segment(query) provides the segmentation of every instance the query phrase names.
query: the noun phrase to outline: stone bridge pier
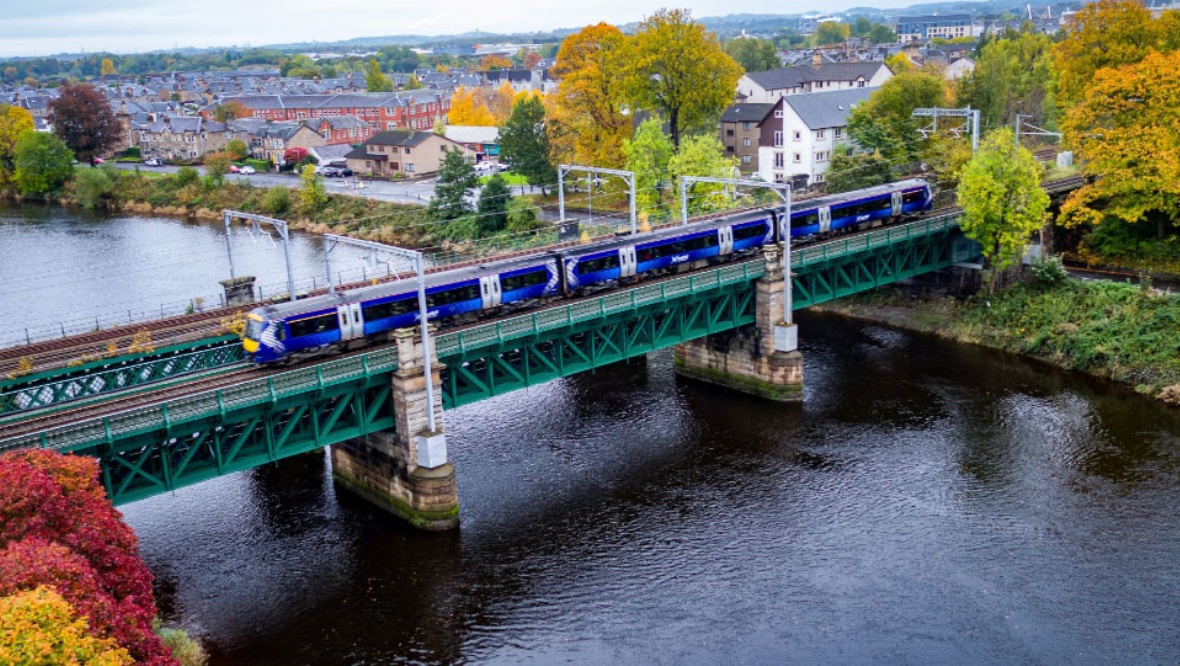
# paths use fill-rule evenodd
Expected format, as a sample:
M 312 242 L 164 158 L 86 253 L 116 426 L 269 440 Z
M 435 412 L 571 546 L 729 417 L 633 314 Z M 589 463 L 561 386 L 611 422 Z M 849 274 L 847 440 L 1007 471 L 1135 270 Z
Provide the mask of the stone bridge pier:
M 333 477 L 339 485 L 409 522 L 413 526 L 427 530 L 444 530 L 456 528 L 460 522 L 456 479 L 453 465 L 448 461 L 442 423 L 441 367 L 432 351 L 431 378 L 434 388 L 435 431 L 430 431 L 427 410 L 426 378 L 424 368 L 421 337 L 415 327 L 396 330 L 393 335 L 398 354 L 398 367 L 392 378 L 392 400 L 396 417 L 396 429 L 391 432 L 378 432 L 331 447 Z
M 679 344 L 674 349 L 675 372 L 683 376 L 719 385 L 779 402 L 798 402 L 802 400 L 803 374 L 803 356 L 797 349 L 797 327 L 786 323 L 786 297 L 781 249 L 775 246 L 764 248 L 765 273 L 756 283 L 756 319 L 753 324 L 731 331 L 711 335 Z

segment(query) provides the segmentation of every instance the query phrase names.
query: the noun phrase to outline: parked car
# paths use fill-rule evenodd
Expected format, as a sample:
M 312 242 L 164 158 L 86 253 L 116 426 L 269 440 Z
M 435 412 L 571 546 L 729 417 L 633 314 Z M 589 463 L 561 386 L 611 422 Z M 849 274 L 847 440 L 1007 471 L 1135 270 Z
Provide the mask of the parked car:
M 157 158 L 149 158 L 143 161 L 143 166 L 156 167 L 163 166 L 163 162 Z
M 91 161 L 92 161 L 92 164 L 96 165 L 100 165 L 106 162 L 105 161 L 105 160 L 101 158 L 97 157 L 93 157 Z
M 325 177 L 332 178 L 344 178 L 353 176 L 353 171 L 346 167 L 339 167 L 329 166 L 324 169 L 323 174 Z
M 241 172 L 241 168 L 236 165 L 231 164 L 229 167 L 229 172 L 232 173 L 236 174 Z
M 256 169 L 250 165 L 246 165 L 239 168 L 238 172 L 244 175 L 252 175 L 256 173 Z

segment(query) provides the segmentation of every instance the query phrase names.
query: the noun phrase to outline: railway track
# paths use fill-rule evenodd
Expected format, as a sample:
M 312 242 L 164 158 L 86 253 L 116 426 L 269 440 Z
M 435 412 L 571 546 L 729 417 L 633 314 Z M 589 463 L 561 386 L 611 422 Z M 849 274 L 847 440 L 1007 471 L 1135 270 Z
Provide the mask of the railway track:
M 155 349 L 192 342 L 227 334 L 235 318 L 240 317 L 254 305 L 217 308 L 195 313 L 111 328 L 14 347 L 0 348 L 0 381 L 35 373 L 67 368 L 72 365 L 109 358 L 113 361 L 120 355 L 134 353 L 135 349 Z M 426 273 L 432 273 L 575 246 L 579 241 L 559 243 L 430 267 Z M 1069 191 L 1084 183 L 1082 175 L 1044 184 L 1049 192 Z M 759 208 L 759 207 L 719 212 L 693 218 L 690 223 L 736 214 Z M 929 212 L 925 217 L 954 212 L 957 207 L 943 207 Z M 368 285 L 372 282 L 358 282 L 339 286 L 348 289 Z M 679 221 L 652 226 L 657 229 L 679 226 Z M 380 283 L 402 279 L 399 275 L 376 279 Z M 309 295 L 328 293 L 325 288 L 313 291 Z

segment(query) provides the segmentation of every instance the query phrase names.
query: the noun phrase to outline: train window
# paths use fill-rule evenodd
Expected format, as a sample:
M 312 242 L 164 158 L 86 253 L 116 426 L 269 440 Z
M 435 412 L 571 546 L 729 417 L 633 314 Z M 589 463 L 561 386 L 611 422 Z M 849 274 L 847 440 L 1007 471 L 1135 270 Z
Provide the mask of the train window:
M 577 270 L 579 274 L 586 274 L 619 267 L 619 259 L 617 254 L 612 254 L 605 257 L 579 262 L 577 265 Z
M 525 288 L 548 282 L 549 276 L 548 271 L 541 269 L 513 276 L 501 278 L 501 283 L 502 291 L 506 292 Z
M 718 242 L 716 234 L 709 234 L 703 236 L 686 240 L 680 240 L 642 249 L 637 252 L 638 262 L 642 262 L 701 249 L 717 246 Z
M 812 226 L 818 224 L 818 213 L 815 211 L 811 211 L 806 214 L 797 216 L 792 216 L 791 223 L 791 228 L 798 228 Z
M 914 190 L 916 191 L 904 193 L 902 197 L 903 204 L 908 204 L 922 201 L 924 198 L 924 194 L 922 190 Z
M 363 306 L 362 311 L 366 321 L 373 321 L 401 315 L 417 309 L 417 302 L 415 298 L 403 298 L 403 299 Z
M 458 302 L 472 300 L 480 298 L 480 290 L 477 284 L 454 287 L 453 288 L 427 295 L 427 302 L 428 308 L 443 306 Z
M 252 318 L 247 320 L 247 324 L 244 333 L 244 337 L 254 340 L 258 340 L 262 333 L 264 325 L 264 321 L 257 320 Z
M 287 322 L 291 337 L 300 337 L 338 329 L 338 325 L 336 313 Z
M 767 232 L 767 225 L 763 223 L 749 225 L 749 226 L 738 228 L 733 229 L 733 239 L 735 242 L 751 238 L 765 236 Z

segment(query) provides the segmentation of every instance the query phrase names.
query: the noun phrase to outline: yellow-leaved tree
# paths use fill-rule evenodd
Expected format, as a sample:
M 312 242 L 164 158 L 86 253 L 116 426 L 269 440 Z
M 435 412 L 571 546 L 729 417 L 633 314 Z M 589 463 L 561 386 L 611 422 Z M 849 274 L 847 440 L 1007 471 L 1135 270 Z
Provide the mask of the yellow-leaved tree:
M 95 666 L 125 666 L 134 663 L 129 653 L 110 638 L 99 638 L 91 635 L 85 618 L 80 617 L 73 607 L 51 587 L 43 586 L 0 599 L 0 664 L 85 664 Z
M 451 97 L 451 107 L 448 116 L 448 124 L 460 126 L 496 126 L 495 117 L 481 101 L 477 100 L 474 91 L 470 91 L 463 87 L 459 87 Z
M 1135 64 L 1097 70 L 1080 103 L 1068 110 L 1062 124 L 1066 136 L 1084 160 L 1085 172 L 1098 178 L 1074 192 L 1062 207 L 1061 218 L 1064 224 L 1099 223 L 1107 214 L 1131 223 L 1154 219 L 1162 230 L 1167 220 L 1180 219 L 1180 76 L 1180 50 L 1166 54 L 1150 51 L 1143 60 Z
M 690 11 L 681 9 L 661 9 L 641 22 L 639 32 L 627 42 L 623 71 L 623 86 L 625 97 L 634 109 L 657 111 L 668 121 L 673 145 L 679 147 L 684 130 L 714 131 L 721 114 L 734 98 L 737 82 L 743 73 L 741 67 L 725 52 L 715 34 L 708 32 L 702 24 L 692 20 Z
M 622 92 L 618 74 L 622 68 L 623 48 L 627 39 L 617 27 L 600 22 L 567 36 L 558 51 L 553 72 L 560 80 L 560 85 L 547 101 L 547 124 L 554 163 L 570 163 L 615 168 L 622 166 L 625 160 L 622 149 L 623 142 L 631 136 L 631 118 L 622 112 Z
M 29 111 L 19 107 L 0 104 L 0 186 L 13 181 L 15 150 L 17 140 L 21 133 L 34 130 L 34 119 Z

